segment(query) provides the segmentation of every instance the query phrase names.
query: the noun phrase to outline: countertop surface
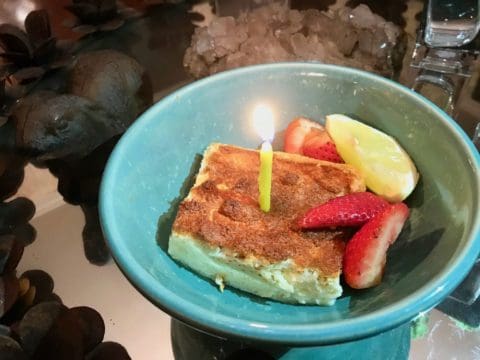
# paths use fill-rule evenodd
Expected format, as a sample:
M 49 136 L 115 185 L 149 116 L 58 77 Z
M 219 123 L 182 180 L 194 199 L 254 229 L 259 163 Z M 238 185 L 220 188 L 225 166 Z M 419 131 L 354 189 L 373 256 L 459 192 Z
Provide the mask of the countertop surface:
M 106 327 L 105 340 L 118 342 L 127 349 L 132 359 L 144 360 L 164 360 L 173 359 L 170 338 L 170 317 L 154 306 L 139 293 L 126 279 L 113 261 L 101 267 L 90 264 L 83 255 L 81 232 L 84 222 L 83 215 L 79 208 L 65 204 L 33 220 L 33 224 L 39 232 L 36 241 L 25 249 L 25 253 L 18 267 L 19 273 L 32 269 L 44 270 L 51 275 L 55 283 L 54 290 L 62 299 L 67 306 L 90 306 L 102 314 Z M 462 330 L 455 321 L 437 310 L 433 310 L 429 313 L 428 332 L 424 337 L 411 341 L 410 360 L 450 360 L 454 359 L 471 360 L 480 359 L 480 331 Z

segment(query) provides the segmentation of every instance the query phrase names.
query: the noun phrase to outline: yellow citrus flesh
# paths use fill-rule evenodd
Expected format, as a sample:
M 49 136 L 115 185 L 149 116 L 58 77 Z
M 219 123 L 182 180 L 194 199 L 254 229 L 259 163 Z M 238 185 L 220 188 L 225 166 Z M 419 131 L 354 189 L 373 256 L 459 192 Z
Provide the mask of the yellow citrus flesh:
M 343 115 L 334 114 L 326 117 L 326 129 L 333 140 L 340 155 L 346 163 L 355 167 L 363 174 L 367 187 L 373 192 L 392 202 L 400 202 L 410 195 L 418 181 L 419 175 L 412 160 L 402 147 L 390 136 L 374 128 Z

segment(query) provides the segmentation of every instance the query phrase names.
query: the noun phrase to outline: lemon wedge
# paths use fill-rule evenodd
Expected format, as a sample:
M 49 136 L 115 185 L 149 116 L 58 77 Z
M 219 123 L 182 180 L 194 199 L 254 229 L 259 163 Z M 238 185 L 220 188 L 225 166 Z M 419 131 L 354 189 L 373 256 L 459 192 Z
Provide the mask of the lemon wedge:
M 414 189 L 419 179 L 419 173 L 410 157 L 394 138 L 374 128 L 343 115 L 334 114 L 326 117 L 326 129 L 336 146 L 337 150 L 344 161 L 358 169 L 364 177 L 367 187 L 373 192 L 391 202 L 400 202 L 409 196 Z

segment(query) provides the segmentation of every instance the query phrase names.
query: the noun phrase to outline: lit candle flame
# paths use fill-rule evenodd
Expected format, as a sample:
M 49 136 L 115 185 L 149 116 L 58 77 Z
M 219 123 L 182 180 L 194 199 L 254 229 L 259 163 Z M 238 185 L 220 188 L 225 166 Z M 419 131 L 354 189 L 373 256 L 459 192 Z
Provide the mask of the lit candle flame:
M 262 139 L 264 141 L 272 142 L 274 137 L 274 117 L 272 109 L 268 106 L 264 104 L 259 104 L 254 108 L 253 113 L 253 125 L 256 132 Z
M 269 106 L 263 104 L 259 104 L 254 108 L 253 115 L 253 125 L 256 132 L 263 140 L 259 153 L 260 157 L 260 164 L 258 181 L 259 191 L 259 205 L 263 212 L 267 212 L 270 210 L 271 200 L 272 173 L 273 161 L 273 152 L 271 143 L 274 137 L 274 117 L 273 112 Z

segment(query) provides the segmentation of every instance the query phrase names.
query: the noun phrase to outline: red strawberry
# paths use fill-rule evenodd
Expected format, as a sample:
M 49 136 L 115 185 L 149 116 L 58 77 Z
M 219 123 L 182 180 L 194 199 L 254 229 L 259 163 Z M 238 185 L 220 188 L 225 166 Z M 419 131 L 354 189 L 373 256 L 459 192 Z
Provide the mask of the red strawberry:
M 307 138 L 303 146 L 303 154 L 306 156 L 321 160 L 339 163 L 343 163 L 344 162 L 338 153 L 335 145 L 330 137 L 326 131 L 321 132 L 316 132 L 315 136 L 311 136 Z
M 308 119 L 299 117 L 293 120 L 288 126 L 285 133 L 284 146 L 284 151 L 290 153 L 303 154 L 303 145 L 307 137 L 311 136 L 311 133 L 315 130 L 325 131 L 324 127 L 318 123 Z
M 299 227 L 306 229 L 345 226 L 358 226 L 362 225 L 387 208 L 389 204 L 386 200 L 369 192 L 357 192 L 334 198 L 324 203 L 309 210 L 299 221 Z
M 341 163 L 343 162 L 336 149 L 335 145 L 323 126 L 311 120 L 304 118 L 297 118 L 288 125 L 285 133 L 284 148 L 285 152 L 301 154 L 310 157 L 326 161 Z
M 386 260 L 386 253 L 390 245 L 394 243 L 400 233 L 405 222 L 409 214 L 409 208 L 403 203 L 398 203 L 388 207 L 388 208 L 368 222 L 357 232 L 347 244 L 345 250 L 343 267 L 344 279 L 349 286 L 356 289 L 363 289 L 378 285 L 381 281 Z

